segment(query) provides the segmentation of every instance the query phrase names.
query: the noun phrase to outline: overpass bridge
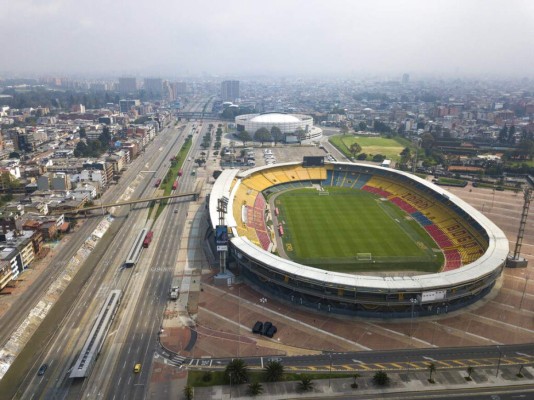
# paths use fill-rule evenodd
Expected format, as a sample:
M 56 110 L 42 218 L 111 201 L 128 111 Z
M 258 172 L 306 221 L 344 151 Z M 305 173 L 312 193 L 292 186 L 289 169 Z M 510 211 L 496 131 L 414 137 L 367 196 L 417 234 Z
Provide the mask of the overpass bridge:
M 175 114 L 177 118 L 196 119 L 212 119 L 216 120 L 221 118 L 220 117 L 217 113 L 199 112 L 190 112 L 180 111 Z
M 195 190 L 197 191 L 169 195 L 138 199 L 134 200 L 123 201 L 112 203 L 106 203 L 88 207 L 72 209 L 68 210 L 54 211 L 51 213 L 52 215 L 63 214 L 76 214 L 94 210 L 98 210 L 127 205 L 143 203 L 149 203 L 153 201 L 175 198 L 190 197 L 192 201 L 198 201 L 200 194 L 200 190 Z

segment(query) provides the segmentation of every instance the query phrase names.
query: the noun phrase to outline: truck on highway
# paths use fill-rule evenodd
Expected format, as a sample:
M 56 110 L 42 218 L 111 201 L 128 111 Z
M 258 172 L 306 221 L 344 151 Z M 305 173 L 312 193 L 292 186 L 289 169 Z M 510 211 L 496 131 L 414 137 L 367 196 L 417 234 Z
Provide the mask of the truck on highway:
M 161 179 L 157 179 L 155 183 L 155 187 L 157 188 L 159 187 L 161 183 Z
M 178 186 L 178 180 L 175 180 L 172 187 L 172 190 L 176 190 Z
M 143 248 L 148 248 L 152 240 L 153 236 L 153 231 L 148 231 L 144 239 L 143 244 Z

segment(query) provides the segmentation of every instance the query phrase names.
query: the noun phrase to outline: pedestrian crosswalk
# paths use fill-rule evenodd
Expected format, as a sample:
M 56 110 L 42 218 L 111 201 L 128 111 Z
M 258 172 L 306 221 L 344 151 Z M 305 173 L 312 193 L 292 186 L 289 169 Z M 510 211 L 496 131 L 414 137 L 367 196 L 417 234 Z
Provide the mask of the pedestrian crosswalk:
M 186 357 L 176 355 L 172 357 L 171 357 L 169 361 L 172 364 L 176 366 L 181 366 L 184 362 L 186 359 Z

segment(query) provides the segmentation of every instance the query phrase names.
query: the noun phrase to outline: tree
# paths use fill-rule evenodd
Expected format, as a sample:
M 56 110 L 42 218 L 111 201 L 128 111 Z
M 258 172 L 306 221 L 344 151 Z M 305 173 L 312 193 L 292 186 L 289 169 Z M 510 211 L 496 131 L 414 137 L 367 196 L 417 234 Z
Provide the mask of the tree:
M 210 382 L 212 379 L 212 372 L 210 371 L 205 371 L 203 375 L 202 376 L 202 381 L 205 382 Z
M 468 377 L 467 375 L 466 380 L 470 381 L 472 380 L 471 376 L 474 371 L 474 367 L 470 366 L 468 368 L 467 366 L 466 372 L 468 373 Z
M 344 135 L 346 135 L 348 133 L 349 129 L 346 123 L 347 122 L 345 122 L 341 124 L 340 129 L 341 133 Z
M 385 157 L 385 156 L 381 154 L 378 154 L 373 156 L 372 161 L 376 162 L 380 162 L 384 161 Z
M 430 363 L 428 366 L 430 375 L 428 380 L 430 383 L 434 383 L 434 380 L 432 378 L 432 373 L 436 371 L 436 367 L 434 363 Z
M 248 368 L 245 362 L 241 359 L 232 359 L 226 367 L 224 373 L 224 377 L 226 382 L 233 384 L 240 384 L 248 382 Z
M 254 382 L 254 383 L 249 384 L 248 389 L 248 394 L 253 397 L 254 397 L 262 393 L 263 392 L 263 388 L 262 384 L 258 382 Z
M 411 151 L 409 147 L 405 147 L 401 152 L 400 154 L 401 156 L 409 158 L 411 154 Z
M 312 379 L 307 375 L 301 375 L 301 378 L 299 383 L 298 386 L 301 391 L 308 391 L 312 389 L 314 384 L 312 381 Z
M 356 142 L 352 144 L 351 143 L 349 150 L 353 157 L 357 156 L 355 155 L 361 152 L 362 150 L 361 146 L 357 143 Z
M 240 132 L 239 132 L 238 136 L 237 134 L 238 139 L 242 141 L 243 145 L 246 145 L 246 142 L 248 142 L 252 140 L 252 138 L 249 132 L 245 130 Z
M 284 368 L 282 364 L 280 362 L 276 361 L 269 361 L 264 368 L 265 370 L 265 376 L 267 381 L 269 382 L 273 382 L 280 381 L 284 373 Z
M 435 140 L 434 136 L 430 133 L 424 133 L 421 137 L 421 146 L 425 151 L 425 153 L 428 157 L 431 153 L 431 151 L 433 147 Z
M 390 383 L 390 379 L 389 377 L 385 371 L 377 371 L 374 375 L 372 379 L 373 383 L 378 386 L 386 386 Z
M 80 127 L 79 132 L 79 137 L 81 138 L 85 138 L 86 136 L 86 131 L 85 127 Z
M 358 127 L 360 131 L 364 131 L 367 130 L 367 124 L 363 121 L 358 124 Z
M 367 158 L 367 154 L 365 153 L 361 153 L 356 157 L 358 161 L 359 160 L 366 160 Z
M 374 120 L 374 131 L 376 132 L 383 133 L 387 133 L 391 132 L 391 128 L 385 123 L 378 120 Z
M 354 381 L 351 385 L 351 387 L 355 389 L 358 388 L 358 383 L 355 381 L 362 376 L 361 375 L 357 373 L 356 372 L 353 376 Z
M 75 157 L 81 157 L 86 155 L 87 153 L 87 146 L 85 142 L 81 140 L 77 143 L 76 147 L 73 152 Z
M 271 129 L 270 133 L 276 145 L 277 142 L 281 142 L 284 138 L 284 136 L 282 132 L 277 126 L 273 126 Z
M 507 140 L 509 144 L 514 144 L 515 140 L 515 137 L 514 137 L 516 130 L 515 125 L 511 125 L 511 126 L 508 131 L 508 136 Z
M 499 133 L 498 139 L 499 143 L 505 143 L 508 137 L 508 128 L 506 124 L 501 129 Z
M 9 158 L 12 159 L 20 159 L 20 153 L 15 151 L 9 153 Z
M 255 140 L 261 142 L 262 144 L 262 146 L 265 141 L 270 141 L 271 139 L 271 135 L 268 129 L 263 127 L 261 128 L 260 128 L 255 132 L 254 137 Z
M 305 140 L 306 138 L 306 133 L 302 128 L 298 128 L 295 132 L 295 134 L 298 138 L 299 141 Z
M 186 400 L 192 400 L 194 395 L 194 394 L 192 386 L 188 385 L 186 385 L 183 390 L 184 396 Z

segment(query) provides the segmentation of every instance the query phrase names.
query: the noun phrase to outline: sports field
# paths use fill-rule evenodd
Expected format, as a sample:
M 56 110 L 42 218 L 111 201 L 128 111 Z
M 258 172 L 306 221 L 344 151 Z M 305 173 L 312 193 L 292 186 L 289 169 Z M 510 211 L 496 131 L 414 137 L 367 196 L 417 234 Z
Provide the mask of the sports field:
M 370 155 L 382 154 L 387 158 L 396 161 L 400 160 L 400 154 L 405 147 L 413 147 L 412 143 L 405 139 L 401 138 L 369 137 L 364 136 L 342 135 L 335 136 L 331 136 L 329 140 L 341 151 L 347 156 L 351 156 L 349 149 L 353 143 L 357 143 L 361 146 L 362 150 L 361 152 Z
M 284 226 L 283 245 L 287 256 L 297 262 L 314 267 L 342 272 L 387 271 L 409 271 L 438 272 L 443 263 L 443 254 L 437 250 L 437 246 L 421 226 L 393 204 L 367 192 L 353 189 L 328 187 L 327 196 L 314 189 L 299 189 L 283 193 L 276 198 L 275 203 L 280 213 L 278 220 Z

